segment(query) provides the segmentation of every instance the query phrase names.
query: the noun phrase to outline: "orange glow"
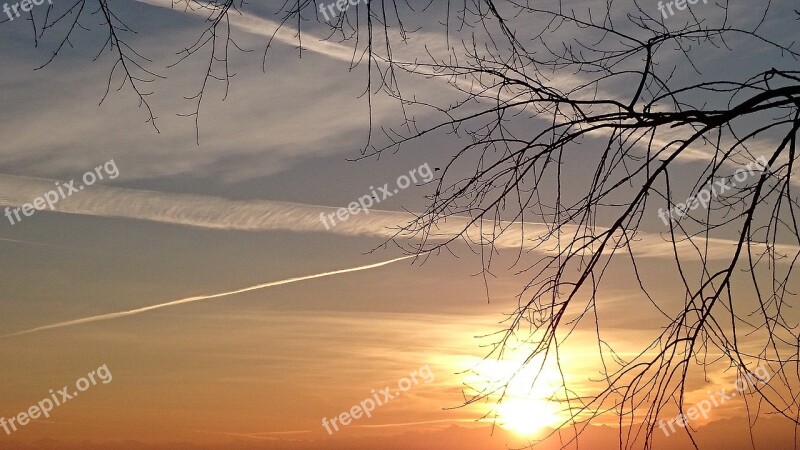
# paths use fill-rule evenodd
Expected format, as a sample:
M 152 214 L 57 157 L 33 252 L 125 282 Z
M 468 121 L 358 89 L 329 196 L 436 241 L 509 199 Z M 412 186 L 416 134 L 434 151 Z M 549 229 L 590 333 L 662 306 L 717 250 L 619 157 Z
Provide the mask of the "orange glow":
M 486 406 L 490 409 L 486 420 L 495 420 L 498 425 L 521 436 L 531 436 L 540 432 L 545 428 L 555 428 L 561 425 L 567 418 L 564 408 L 559 402 L 553 400 L 561 383 L 561 376 L 556 368 L 546 364 L 541 368 L 541 361 L 534 360 L 520 370 L 520 365 L 527 355 L 524 351 L 513 351 L 506 358 L 499 360 L 483 360 L 474 365 L 474 373 L 465 380 L 468 385 L 493 392 Z M 504 393 L 501 387 L 508 383 Z M 501 399 L 500 404 L 495 403 Z

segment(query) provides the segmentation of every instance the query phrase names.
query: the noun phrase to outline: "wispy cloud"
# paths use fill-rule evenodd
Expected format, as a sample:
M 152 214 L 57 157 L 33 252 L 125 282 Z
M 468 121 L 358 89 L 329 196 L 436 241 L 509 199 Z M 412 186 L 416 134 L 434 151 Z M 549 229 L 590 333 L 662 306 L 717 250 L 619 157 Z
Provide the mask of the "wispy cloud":
M 338 208 L 277 201 L 236 201 L 217 197 L 127 189 L 95 185 L 90 189 L 62 200 L 55 206 L 58 212 L 93 216 L 126 218 L 221 230 L 319 232 L 358 237 L 388 239 L 397 236 L 401 240 L 417 241 L 423 237 L 432 242 L 441 242 L 459 236 L 462 241 L 478 245 L 487 244 L 490 239 L 496 248 L 525 248 L 551 254 L 559 250 L 559 238 L 551 234 L 547 224 L 527 222 L 502 223 L 503 232 L 484 231 L 477 223 L 470 226 L 471 219 L 467 217 L 453 216 L 436 224 L 430 235 L 398 233 L 398 228 L 407 224 L 416 217 L 411 213 L 371 210 L 367 214 L 354 215 L 327 230 L 320 220 L 320 215 L 334 212 Z M 54 180 L 0 175 L 0 205 L 20 206 L 54 187 Z M 636 232 L 632 245 L 637 257 L 674 258 L 673 243 L 660 233 Z M 692 243 L 685 239 L 674 244 L 680 254 L 689 255 L 696 253 L 695 246 L 708 247 L 707 259 L 722 259 L 730 257 L 735 244 L 732 240 L 696 237 Z M 563 226 L 562 240 L 587 239 L 588 232 L 576 226 Z M 776 245 L 776 251 L 785 254 L 796 254 L 800 247 L 792 245 Z M 600 226 L 593 231 L 595 235 L 604 231 Z
M 486 88 L 469 77 L 455 77 L 423 63 L 428 56 L 449 57 L 448 39 L 444 34 L 424 31 L 416 31 L 413 39 L 408 40 L 399 35 L 396 30 L 387 29 L 391 42 L 403 42 L 402 46 L 392 46 L 391 60 L 393 64 L 406 67 L 417 74 L 438 79 L 455 85 L 453 91 L 472 92 L 487 98 L 509 103 L 517 103 L 536 97 L 523 89 L 517 92 L 508 89 Z M 244 11 L 229 14 L 231 25 L 247 33 L 268 38 L 287 45 L 302 46 L 303 50 L 314 52 L 332 59 L 350 63 L 359 52 L 347 45 L 334 42 L 323 36 L 306 31 Z M 677 159 L 684 162 L 708 162 L 713 160 L 716 154 L 714 146 L 698 143 L 682 151 Z M 561 74 L 550 81 L 550 85 L 563 92 L 574 92 L 577 86 L 593 85 L 587 78 L 574 74 Z M 170 0 L 136 0 L 141 3 L 185 12 L 207 18 L 209 13 L 208 9 L 179 7 Z M 659 133 L 650 144 L 656 147 L 665 147 L 692 129 L 687 126 Z M 573 97 L 587 100 L 616 97 L 615 93 L 602 91 L 596 86 L 591 89 L 582 89 L 580 95 L 573 93 Z M 380 54 L 381 44 L 373 47 L 374 61 L 386 63 L 390 56 Z M 757 148 L 772 149 L 778 144 L 764 139 L 755 140 Z M 599 138 L 607 137 L 607 130 L 603 129 L 588 133 Z M 733 145 L 733 138 L 725 138 L 721 145 Z M 724 166 L 736 167 L 734 162 L 726 160 Z M 800 179 L 791 178 L 791 183 L 800 186 Z M 513 109 L 523 110 L 530 106 L 523 105 Z M 384 35 L 380 33 L 374 37 L 379 40 Z M 613 107 L 609 106 L 608 112 L 614 112 Z M 787 162 L 785 157 L 779 163 Z M 668 150 L 663 157 L 668 156 Z
M 256 35 L 271 37 L 276 41 L 289 45 L 299 45 L 298 30 L 276 21 L 259 17 L 253 14 L 243 11 L 229 14 L 231 24 L 243 31 Z M 319 37 L 304 33 L 302 49 L 319 53 L 329 57 L 349 62 L 353 56 L 353 51 L 348 46 L 325 40 Z M 139 2 L 153 6 L 186 12 L 206 19 L 209 14 L 209 9 L 201 8 L 188 8 L 184 5 L 177 5 L 171 0 L 136 0 Z

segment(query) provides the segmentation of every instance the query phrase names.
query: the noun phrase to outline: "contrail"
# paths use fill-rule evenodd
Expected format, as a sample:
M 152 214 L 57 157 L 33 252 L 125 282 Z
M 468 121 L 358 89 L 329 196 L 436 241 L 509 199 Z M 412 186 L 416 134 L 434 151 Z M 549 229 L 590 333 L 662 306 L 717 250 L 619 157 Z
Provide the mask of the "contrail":
M 336 275 L 372 269 L 380 267 L 411 258 L 415 258 L 419 255 L 409 255 L 373 264 L 321 273 L 317 274 L 291 278 L 283 280 L 265 283 L 231 291 L 209 295 L 195 296 L 164 303 L 131 310 L 100 315 L 46 325 L 2 336 L 4 338 L 17 336 L 47 330 L 124 317 L 139 314 L 158 309 L 194 302 L 224 297 L 271 287 Z

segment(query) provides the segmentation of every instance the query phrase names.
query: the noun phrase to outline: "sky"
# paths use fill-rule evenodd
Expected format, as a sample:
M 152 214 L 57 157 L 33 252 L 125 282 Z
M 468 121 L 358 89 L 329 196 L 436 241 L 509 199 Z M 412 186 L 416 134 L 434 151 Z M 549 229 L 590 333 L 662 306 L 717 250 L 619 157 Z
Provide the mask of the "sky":
M 466 137 L 437 132 L 378 158 L 358 159 L 369 134 L 370 107 L 365 96 L 365 66 L 351 67 L 352 49 L 326 37 L 324 24 L 307 23 L 301 54 L 291 25 L 275 34 L 262 70 L 265 42 L 275 31 L 275 12 L 282 2 L 254 2 L 232 19 L 238 45 L 253 52 L 231 52 L 232 80 L 226 95 L 222 82 L 209 85 L 197 124 L 186 116 L 205 69 L 201 57 L 170 67 L 201 30 L 203 17 L 157 0 L 108 2 L 137 33 L 128 37 L 164 78 L 147 87 L 159 130 L 155 130 L 134 94 L 116 78 L 103 101 L 113 58 L 101 53 L 103 33 L 80 29 L 53 63 L 39 69 L 52 53 L 54 38 L 35 44 L 29 19 L 0 22 L 0 207 L 19 207 L 74 179 L 76 190 L 49 209 L 13 221 L 0 216 L 0 418 L 12 418 L 56 394 L 86 377 L 93 384 L 50 412 L 11 433 L 0 430 L 0 449 L 33 448 L 495 449 L 520 448 L 543 439 L 538 448 L 552 449 L 573 438 L 574 429 L 556 430 L 565 417 L 560 404 L 547 399 L 556 391 L 552 364 L 536 375 L 524 371 L 506 404 L 464 403 L 476 387 L 489 386 L 515 369 L 527 347 L 521 342 L 501 361 L 482 359 L 531 275 L 513 268 L 521 244 L 530 262 L 542 254 L 521 241 L 518 223 L 500 241 L 492 278 L 481 277 L 482 257 L 462 241 L 426 258 L 411 258 L 387 241 L 395 228 L 423 209 L 437 176 Z M 598 306 L 610 342 L 622 356 L 632 355 L 659 333 L 657 312 L 648 307 L 624 260 L 609 265 Z M 659 61 L 679 67 L 676 77 L 732 78 L 770 64 L 798 69 L 774 51 L 735 40 L 695 61 Z M 755 404 L 739 395 L 714 406 L 705 418 L 692 422 L 703 449 L 751 448 L 747 409 Z M 661 295 L 683 297 L 660 221 L 653 213 L 642 225 L 639 257 L 643 264 L 642 280 Z M 576 392 L 589 392 L 598 376 L 598 346 L 591 329 L 578 329 L 561 359 Z M 439 3 L 410 22 L 421 29 L 395 56 L 409 60 L 447 51 L 447 38 L 438 22 Z M 716 366 L 690 379 L 688 397 L 693 405 L 713 397 L 708 393 L 735 387 L 735 375 Z M 752 439 L 763 448 L 792 448 L 794 428 L 784 420 L 764 416 L 753 429 Z M 459 92 L 439 79 L 402 77 L 404 92 L 439 104 L 458 100 Z M 579 448 L 602 449 L 616 447 L 619 427 L 612 415 L 583 430 Z M 324 424 L 388 388 L 398 394 L 362 417 L 330 434 Z M 774 2 L 763 27 L 784 38 L 798 32 L 790 0 Z M 395 100 L 376 94 L 371 105 L 371 122 L 383 127 L 402 126 L 403 111 Z M 365 197 L 375 198 L 386 184 L 390 193 L 367 213 L 336 217 L 337 210 Z M 591 150 L 600 137 L 563 170 L 578 181 L 592 168 Z M 757 18 L 751 2 L 730 2 L 729 23 L 749 24 Z M 656 432 L 655 448 L 692 448 L 687 435 Z M 730 254 L 730 233 L 709 242 L 709 258 L 718 262 Z M 719 6 L 699 3 L 692 11 L 710 21 L 724 20 Z M 688 181 L 705 156 L 699 152 L 681 161 Z M 440 241 L 459 229 L 467 220 L 455 218 L 440 226 Z M 441 119 L 429 111 L 412 110 L 419 125 Z M 573 82 L 579 75 L 564 72 L 553 76 L 555 84 Z M 87 171 L 104 178 L 77 189 Z M 575 1 L 574 9 L 601 8 L 605 3 Z M 656 2 L 638 1 L 638 7 L 657 15 Z M 533 23 L 521 33 L 528 38 L 543 23 Z M 511 126 L 527 127 L 531 120 L 521 115 Z M 418 177 L 405 188 L 397 184 L 402 176 Z M 633 3 L 614 3 L 622 16 Z M 545 227 L 531 223 L 525 233 L 544 231 Z M 71 2 L 53 2 L 57 12 Z M 780 249 L 797 251 L 788 241 Z

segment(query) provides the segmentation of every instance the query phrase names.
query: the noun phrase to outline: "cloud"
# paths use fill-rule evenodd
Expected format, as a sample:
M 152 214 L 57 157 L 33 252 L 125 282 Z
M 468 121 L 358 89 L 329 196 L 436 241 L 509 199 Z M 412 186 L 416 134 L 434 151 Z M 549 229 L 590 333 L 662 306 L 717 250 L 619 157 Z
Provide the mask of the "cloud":
M 539 99 L 525 88 L 517 89 L 504 85 L 503 89 L 487 88 L 502 80 L 484 76 L 479 80 L 474 78 L 470 71 L 460 71 L 469 75 L 456 77 L 450 76 L 447 70 L 443 71 L 430 65 L 429 55 L 446 62 L 451 56 L 448 37 L 441 33 L 415 31 L 412 39 L 407 39 L 390 27 L 386 31 L 392 44 L 391 59 L 393 63 L 423 77 L 434 78 L 453 85 L 452 94 L 459 92 L 473 93 L 485 98 L 511 104 Z M 229 14 L 231 25 L 247 33 L 268 38 L 287 45 L 298 46 L 302 35 L 302 49 L 316 53 L 335 60 L 352 63 L 354 56 L 362 53 L 350 46 L 334 42 L 324 37 L 297 28 L 244 11 Z M 591 82 L 592 78 L 575 74 L 561 73 L 547 82 L 548 86 L 560 92 L 570 92 L 570 98 L 590 101 L 600 98 L 616 98 L 626 94 L 615 93 L 608 90 L 625 90 L 627 86 L 596 86 Z M 685 163 L 714 161 L 718 153 L 715 147 L 700 141 L 682 151 L 676 159 Z M 655 148 L 662 148 L 693 133 L 694 129 L 688 125 L 660 131 L 650 144 Z M 175 8 L 172 0 L 136 0 L 144 4 L 181 11 L 207 18 L 210 11 L 202 8 Z M 750 141 L 753 146 L 766 152 L 778 145 L 777 141 L 760 138 Z M 378 63 L 388 64 L 389 56 L 379 53 L 387 42 L 378 42 L 373 48 L 373 55 Z M 618 112 L 613 105 L 597 105 L 594 114 Z M 608 130 L 604 128 L 586 133 L 602 140 L 608 137 Z M 731 147 L 736 142 L 733 137 L 723 136 L 720 145 Z M 646 152 L 646 140 L 636 144 L 642 153 Z M 522 111 L 529 109 L 530 105 L 524 104 L 510 108 Z M 665 151 L 661 158 L 666 158 L 678 148 L 674 146 L 669 150 Z M 726 160 L 723 164 L 730 168 L 738 167 L 734 161 Z M 378 41 L 384 37 L 383 31 L 372 37 Z M 793 176 L 790 181 L 795 185 L 800 185 L 800 180 Z M 788 158 L 784 157 L 778 163 L 786 163 Z M 543 21 L 540 26 L 547 27 L 547 22 Z M 564 39 L 572 38 L 565 35 Z
M 562 226 L 561 240 L 550 233 L 548 224 L 527 222 L 501 223 L 502 230 L 482 229 L 479 224 L 470 225 L 470 217 L 452 216 L 436 224 L 429 235 L 398 233 L 398 227 L 408 224 L 416 217 L 411 213 L 371 210 L 366 214 L 362 211 L 327 229 L 320 219 L 320 215 L 334 213 L 339 208 L 278 201 L 236 201 L 218 197 L 184 194 L 177 194 L 94 185 L 56 203 L 55 210 L 63 213 L 134 219 L 221 230 L 262 231 L 326 232 L 339 235 L 382 239 L 386 240 L 395 237 L 400 241 L 419 242 L 423 238 L 431 242 L 441 242 L 457 238 L 472 245 L 487 245 L 490 239 L 497 248 L 523 248 L 553 255 L 565 241 L 585 242 L 590 236 L 588 231 L 573 225 Z M 18 208 L 54 188 L 56 181 L 0 174 L 0 204 Z M 637 257 L 674 258 L 673 243 L 660 234 L 639 231 L 635 235 L 631 244 Z M 723 239 L 694 237 L 692 242 L 685 240 L 676 243 L 677 251 L 683 256 L 696 254 L 695 245 L 702 249 L 707 243 L 709 259 L 725 259 L 732 255 L 735 241 Z M 793 254 L 800 251 L 800 247 L 792 245 L 776 245 L 776 251 L 783 254 Z M 593 230 L 594 235 L 604 232 L 605 228 L 597 227 Z M 23 217 L 22 224 L 31 219 Z M 617 235 L 614 242 L 622 242 Z

